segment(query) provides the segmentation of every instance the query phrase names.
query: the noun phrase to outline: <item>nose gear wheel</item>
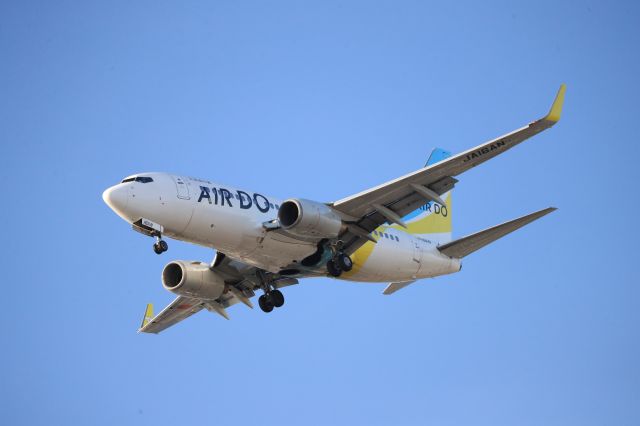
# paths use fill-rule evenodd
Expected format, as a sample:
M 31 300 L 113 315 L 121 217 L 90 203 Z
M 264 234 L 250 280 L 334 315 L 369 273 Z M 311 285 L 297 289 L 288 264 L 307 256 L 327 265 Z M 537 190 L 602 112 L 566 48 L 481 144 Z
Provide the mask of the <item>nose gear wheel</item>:
M 159 239 L 158 240 L 153 246 L 153 249 L 155 253 L 159 255 L 168 250 L 168 245 L 165 240 Z

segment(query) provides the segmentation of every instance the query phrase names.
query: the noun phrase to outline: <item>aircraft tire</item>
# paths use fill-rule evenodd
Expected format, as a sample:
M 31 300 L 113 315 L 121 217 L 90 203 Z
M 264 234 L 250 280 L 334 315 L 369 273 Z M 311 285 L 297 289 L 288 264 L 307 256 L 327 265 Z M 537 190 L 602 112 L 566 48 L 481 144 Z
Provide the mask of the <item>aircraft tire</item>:
M 168 245 L 166 241 L 162 240 L 161 239 L 158 243 L 160 248 L 163 251 L 161 252 L 166 252 L 168 249 Z
M 270 300 L 274 307 L 278 308 L 283 306 L 285 301 L 284 297 L 281 291 L 277 290 L 270 291 L 269 296 Z
M 262 311 L 266 313 L 273 311 L 274 307 L 274 306 L 269 297 L 265 294 L 264 294 L 259 297 L 258 302 L 259 305 Z
M 154 252 L 159 255 L 163 253 L 164 251 L 161 246 L 157 243 L 154 243 L 153 248 Z
M 329 260 L 326 265 L 328 273 L 332 276 L 334 277 L 338 277 L 341 275 L 342 271 L 338 265 L 332 260 Z
M 351 270 L 353 266 L 353 262 L 349 256 L 343 253 L 341 253 L 337 256 L 335 261 L 341 270 L 347 272 Z

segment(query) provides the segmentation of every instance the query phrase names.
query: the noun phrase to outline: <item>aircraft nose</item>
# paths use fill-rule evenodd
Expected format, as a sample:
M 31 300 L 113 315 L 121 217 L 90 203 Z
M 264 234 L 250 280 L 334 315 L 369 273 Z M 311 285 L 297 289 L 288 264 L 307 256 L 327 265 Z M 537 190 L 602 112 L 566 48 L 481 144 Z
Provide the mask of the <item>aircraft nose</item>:
M 128 199 L 127 194 L 127 188 L 122 185 L 116 185 L 111 187 L 104 191 L 102 196 L 105 203 L 113 210 L 117 212 L 123 212 L 126 207 Z

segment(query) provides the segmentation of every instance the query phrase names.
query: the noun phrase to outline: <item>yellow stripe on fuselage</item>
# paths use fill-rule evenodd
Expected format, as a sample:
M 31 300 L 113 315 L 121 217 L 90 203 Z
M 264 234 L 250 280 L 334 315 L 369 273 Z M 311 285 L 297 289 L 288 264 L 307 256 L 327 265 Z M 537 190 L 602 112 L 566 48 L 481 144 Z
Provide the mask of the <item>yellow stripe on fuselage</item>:
M 348 278 L 358 273 L 364 265 L 373 252 L 376 244 L 370 241 L 368 241 L 350 256 L 353 263 L 353 267 L 351 271 L 342 273 L 342 277 Z
M 426 234 L 447 233 L 452 231 L 451 210 L 452 212 L 451 203 L 452 201 L 451 192 L 449 192 L 446 199 L 446 217 L 441 210 L 440 214 L 434 211 L 430 214 L 418 219 L 414 221 L 409 221 L 406 223 L 407 227 L 406 229 L 394 224 L 391 228 L 410 233 L 411 234 Z M 431 203 L 431 209 L 434 210 L 440 207 Z
M 433 207 L 433 202 L 431 206 L 432 213 L 417 219 L 413 222 L 409 221 L 406 229 L 394 224 L 390 226 L 381 226 L 376 229 L 377 232 L 384 233 L 387 229 L 392 228 L 404 233 L 415 234 L 427 234 L 450 233 L 452 229 L 451 213 L 451 201 L 452 203 L 451 191 L 446 195 L 446 205 L 447 215 L 440 213 L 435 213 L 435 209 L 440 206 Z M 373 242 L 369 241 L 351 255 L 353 266 L 351 271 L 342 273 L 342 277 L 347 278 L 354 276 L 362 269 L 372 254 L 376 245 Z M 380 238 L 372 235 L 377 241 Z

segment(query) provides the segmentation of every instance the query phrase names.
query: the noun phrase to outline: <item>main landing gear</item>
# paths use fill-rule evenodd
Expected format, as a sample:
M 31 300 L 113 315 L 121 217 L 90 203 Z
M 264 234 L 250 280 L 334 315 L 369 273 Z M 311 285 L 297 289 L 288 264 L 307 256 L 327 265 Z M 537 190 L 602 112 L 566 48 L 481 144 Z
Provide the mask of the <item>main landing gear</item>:
M 329 275 L 335 277 L 339 277 L 343 272 L 347 272 L 351 270 L 353 266 L 353 262 L 349 256 L 342 252 L 338 252 L 332 259 L 328 261 L 326 265 Z
M 271 312 L 275 308 L 283 307 L 285 300 L 281 291 L 274 287 L 272 280 L 262 271 L 259 270 L 257 274 L 264 292 L 265 293 L 258 298 L 258 303 L 262 311 L 267 313 Z
M 284 305 L 284 296 L 280 290 L 275 289 L 268 292 L 260 296 L 258 300 L 258 304 L 263 311 L 267 313 L 273 311 L 274 308 L 278 308 Z
M 156 241 L 153 245 L 153 249 L 155 253 L 159 255 L 168 250 L 168 245 L 166 241 L 162 240 L 160 236 L 156 236 Z

